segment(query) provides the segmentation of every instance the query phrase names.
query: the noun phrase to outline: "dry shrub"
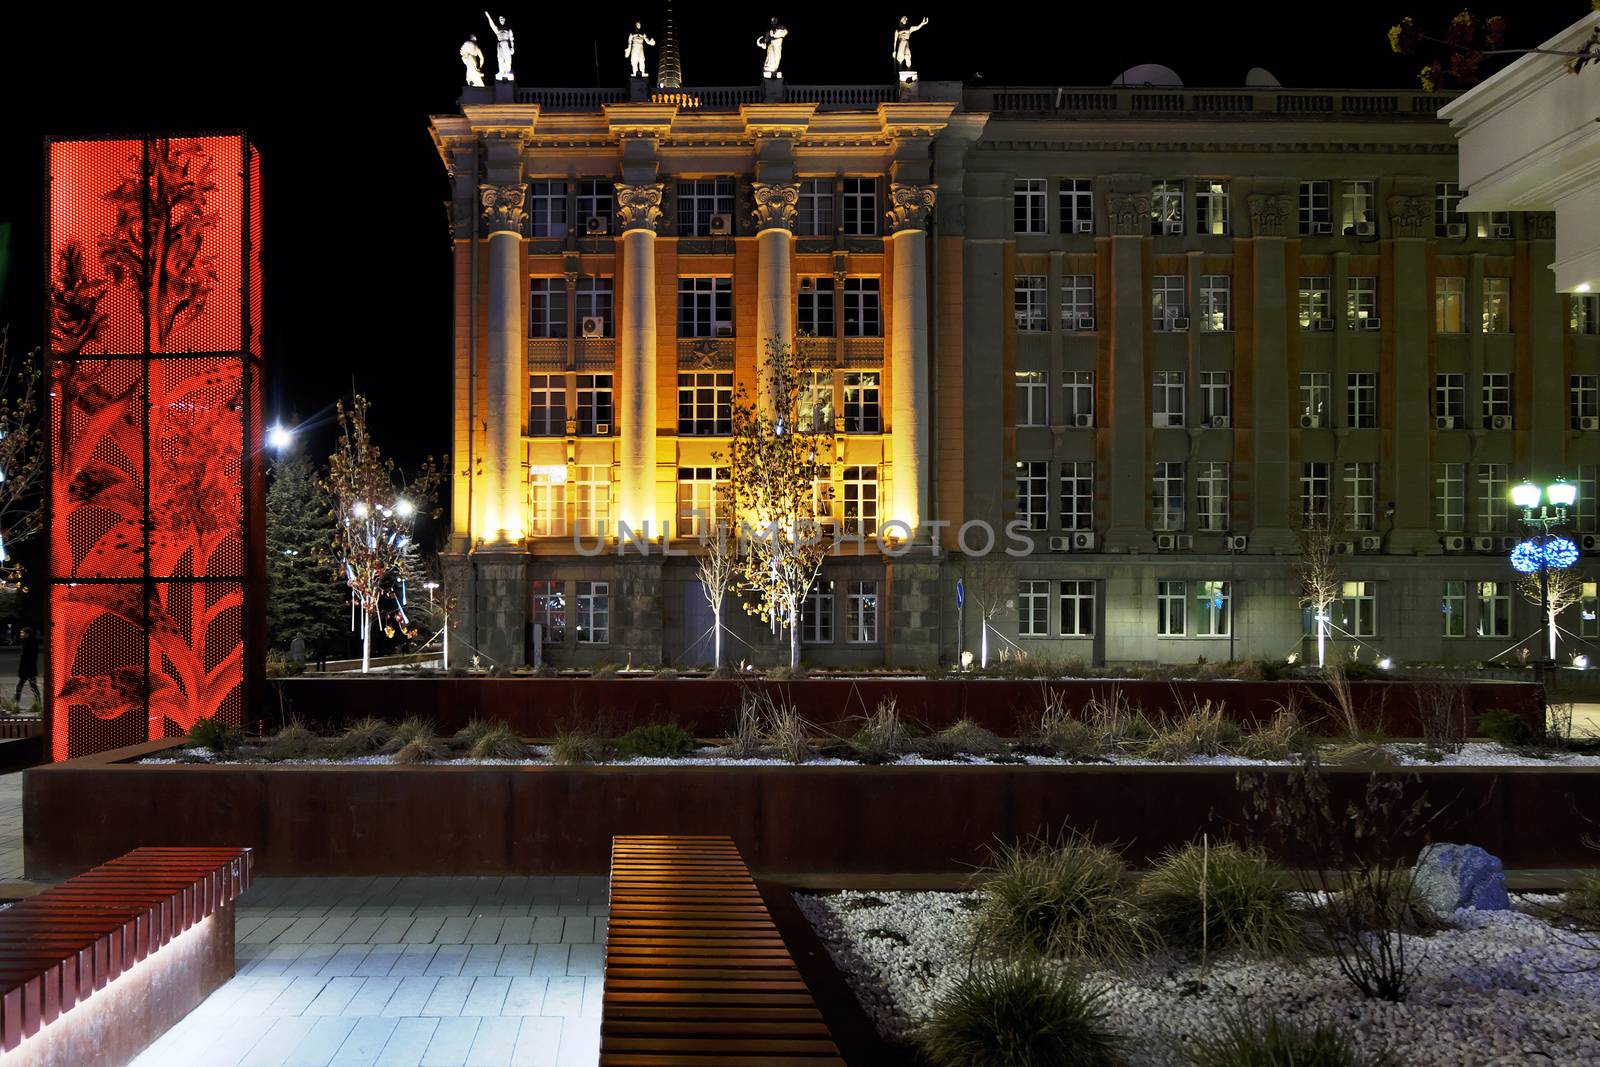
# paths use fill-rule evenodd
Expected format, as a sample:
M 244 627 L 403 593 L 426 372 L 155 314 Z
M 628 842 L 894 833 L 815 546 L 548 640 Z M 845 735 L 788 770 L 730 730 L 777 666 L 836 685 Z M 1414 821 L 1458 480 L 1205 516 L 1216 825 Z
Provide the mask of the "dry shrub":
M 381 751 L 393 733 L 393 728 L 384 720 L 371 716 L 367 716 L 350 725 L 342 735 L 333 742 L 334 754 L 347 758 L 369 755 Z
M 526 758 L 530 750 L 521 737 L 504 720 L 495 720 L 477 733 L 468 751 L 469 757 L 475 759 L 504 759 L 513 760 Z
M 746 688 L 741 694 L 740 705 L 736 716 L 733 733 L 725 740 L 719 751 L 720 755 L 736 759 L 746 759 L 759 758 L 767 753 L 762 740 L 763 704 L 771 702 L 769 697 Z
M 965 718 L 950 726 L 946 727 L 930 737 L 918 739 L 915 743 L 915 750 L 927 758 L 946 759 L 962 755 L 985 756 L 997 754 L 1004 750 L 1004 743 L 997 735 L 969 719 Z
M 297 718 L 292 720 L 271 738 L 265 748 L 263 754 L 268 760 L 283 760 L 308 758 L 315 754 L 319 741 L 317 735 L 301 720 Z
M 1226 753 L 1240 739 L 1240 727 L 1230 719 L 1223 703 L 1207 699 L 1193 707 L 1180 717 L 1157 724 L 1155 735 L 1145 745 L 1143 754 L 1150 759 L 1177 762 L 1196 756 L 1214 756 Z
M 1193 844 L 1167 852 L 1142 879 L 1138 897 L 1153 925 L 1169 944 L 1197 950 L 1232 950 L 1258 955 L 1292 952 L 1303 944 L 1302 921 L 1292 908 L 1288 893 L 1280 887 L 1274 865 L 1265 851 L 1226 842 L 1210 846 Z
M 1458 752 L 1464 744 L 1469 707 L 1470 689 L 1465 678 L 1452 675 L 1416 681 L 1413 686 L 1418 721 L 1424 742 L 1431 747 L 1446 752 Z
M 856 757 L 862 763 L 879 764 L 891 762 L 912 750 L 911 736 L 898 711 L 897 701 L 892 695 L 882 699 L 874 712 L 868 716 L 849 742 Z
M 792 764 L 805 763 L 813 754 L 813 730 L 810 724 L 801 717 L 796 707 L 788 701 L 770 701 L 770 708 L 763 731 L 763 743 L 780 758 Z
M 1313 741 L 1300 718 L 1295 695 L 1291 692 L 1288 703 L 1279 705 L 1271 720 L 1248 731 L 1238 743 L 1237 748 L 1240 755 L 1253 759 L 1270 760 L 1287 760 L 1304 751 Z
M 548 748 L 549 757 L 553 763 L 564 765 L 575 765 L 595 762 L 601 758 L 603 747 L 597 735 L 591 731 L 558 726 L 557 733 Z
M 447 758 L 450 750 L 444 740 L 435 735 L 430 725 L 424 723 L 410 734 L 409 740 L 393 754 L 394 764 L 411 765 Z
M 382 750 L 389 753 L 396 753 L 418 736 L 424 734 L 432 738 L 434 733 L 431 721 L 417 716 L 412 716 L 403 720 L 394 727 Z

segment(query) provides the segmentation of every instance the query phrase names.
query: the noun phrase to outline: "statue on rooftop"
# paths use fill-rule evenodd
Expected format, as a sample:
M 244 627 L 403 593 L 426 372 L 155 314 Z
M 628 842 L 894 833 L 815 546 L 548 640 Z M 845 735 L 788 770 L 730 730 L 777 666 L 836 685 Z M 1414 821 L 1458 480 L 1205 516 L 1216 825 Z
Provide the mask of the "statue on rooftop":
M 893 33 L 893 59 L 899 69 L 908 70 L 912 69 L 912 56 L 910 44 L 910 38 L 913 33 L 927 26 L 930 20 L 926 17 L 917 25 L 910 25 L 908 16 L 902 16 L 899 25 Z
M 630 61 L 630 76 L 640 78 L 646 77 L 644 49 L 646 45 L 655 46 L 656 42 L 644 33 L 640 22 L 636 21 L 634 31 L 629 34 L 625 55 Z
M 506 16 L 500 15 L 497 24 L 494 16 L 484 11 L 497 41 L 496 53 L 497 63 L 496 81 L 514 81 L 512 66 L 514 51 L 514 32 L 506 24 Z
M 460 49 L 460 56 L 465 67 L 466 85 L 470 87 L 485 87 L 482 70 L 485 59 L 484 53 L 479 45 L 475 34 L 470 34 Z
M 782 58 L 783 42 L 789 31 L 780 25 L 777 18 L 773 16 L 768 32 L 757 38 L 756 46 L 766 52 L 763 67 L 763 78 L 782 78 L 781 64 Z

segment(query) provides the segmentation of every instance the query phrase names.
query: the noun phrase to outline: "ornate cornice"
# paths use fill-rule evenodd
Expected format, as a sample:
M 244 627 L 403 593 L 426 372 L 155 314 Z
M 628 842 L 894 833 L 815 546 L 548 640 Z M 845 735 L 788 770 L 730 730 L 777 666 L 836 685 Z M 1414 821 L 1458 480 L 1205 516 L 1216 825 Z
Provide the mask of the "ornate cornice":
M 1285 193 L 1256 193 L 1248 196 L 1247 203 L 1251 224 L 1251 235 L 1258 237 L 1286 237 L 1289 233 L 1291 220 L 1297 220 L 1297 206 L 1295 197 Z
M 520 235 L 524 233 L 527 215 L 525 205 L 526 188 L 520 183 L 500 185 L 484 183 L 479 186 L 481 217 L 486 234 L 509 231 Z
M 1433 199 L 1426 195 L 1414 195 L 1394 194 L 1387 198 L 1391 236 L 1398 238 L 1425 238 L 1434 236 Z
M 1119 193 L 1113 192 L 1106 195 L 1108 219 L 1112 236 L 1142 236 L 1148 233 L 1150 224 L 1151 199 L 1147 193 Z
M 893 181 L 889 187 L 889 208 L 885 213 L 889 233 L 918 229 L 926 229 L 930 214 L 936 200 L 937 184 L 920 185 Z
M 766 183 L 757 181 L 751 184 L 754 202 L 753 214 L 759 230 L 777 229 L 792 230 L 798 215 L 799 183 Z
M 647 230 L 655 233 L 662 216 L 661 205 L 665 183 L 630 184 L 619 182 L 615 184 L 616 202 L 616 215 L 618 231 L 624 233 L 630 230 Z

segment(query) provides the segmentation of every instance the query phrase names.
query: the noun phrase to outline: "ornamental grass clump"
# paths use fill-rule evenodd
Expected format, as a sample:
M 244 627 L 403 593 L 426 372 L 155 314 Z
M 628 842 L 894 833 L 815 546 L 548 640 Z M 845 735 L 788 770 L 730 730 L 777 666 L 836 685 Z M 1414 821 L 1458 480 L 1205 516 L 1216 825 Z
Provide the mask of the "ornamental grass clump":
M 243 732 L 240 726 L 225 721 L 217 717 L 204 717 L 196 720 L 187 733 L 187 738 L 191 746 L 205 748 L 220 757 L 226 757 L 237 752 L 243 741 Z
M 527 757 L 529 749 L 523 740 L 509 724 L 502 720 L 495 720 L 478 732 L 468 751 L 468 756 L 473 759 L 521 760 Z
M 695 736 L 676 724 L 659 723 L 634 727 L 617 739 L 616 746 L 620 755 L 628 757 L 659 758 L 682 758 L 694 751 L 696 745 Z
M 763 709 L 771 704 L 770 697 L 752 690 L 746 690 L 741 693 L 740 706 L 735 719 L 733 733 L 725 739 L 718 751 L 719 755 L 735 759 L 748 759 L 759 758 L 767 753 L 762 736 Z
M 1225 705 L 1208 699 L 1196 705 L 1180 717 L 1163 721 L 1156 726 L 1154 735 L 1145 744 L 1143 754 L 1150 759 L 1171 762 L 1181 762 L 1192 757 L 1221 755 L 1229 751 L 1241 736 L 1240 728 L 1227 715 Z
M 409 735 L 409 739 L 393 754 L 393 762 L 402 765 L 412 765 L 446 758 L 449 754 L 449 748 L 445 741 L 437 736 L 429 724 L 423 723 Z
M 425 733 L 432 737 L 433 729 L 430 721 L 417 716 L 412 716 L 403 720 L 394 727 L 382 750 L 387 753 L 395 753 L 408 744 L 420 734 Z
M 284 760 L 309 758 L 315 754 L 319 741 L 318 736 L 299 719 L 293 719 L 269 739 L 263 753 L 268 760 Z
M 475 746 L 480 738 L 494 728 L 497 721 L 474 717 L 451 738 L 452 742 L 463 749 L 470 750 Z
M 917 739 L 914 743 L 915 750 L 925 757 L 935 759 L 949 759 L 964 755 L 989 756 L 1004 751 L 1004 743 L 997 735 L 969 719 L 965 718 L 928 737 Z
M 1312 742 L 1311 736 L 1303 724 L 1291 698 L 1289 705 L 1282 705 L 1270 720 L 1245 733 L 1236 746 L 1239 755 L 1252 759 L 1281 761 L 1292 759 L 1307 748 Z
M 794 705 L 786 702 L 772 702 L 763 731 L 763 744 L 779 758 L 789 763 L 800 764 L 809 760 L 814 753 L 812 726 L 802 718 Z
M 1149 870 L 1140 883 L 1138 898 L 1152 926 L 1169 945 L 1205 953 L 1230 950 L 1260 956 L 1293 952 L 1304 944 L 1303 922 L 1293 909 L 1287 892 L 1281 888 L 1267 852 L 1230 843 L 1211 844 L 1193 844 L 1169 851 Z
M 577 765 L 595 762 L 600 758 L 602 746 L 597 736 L 586 730 L 558 727 L 557 734 L 548 747 L 549 758 L 554 763 L 564 765 Z
M 896 699 L 891 696 L 881 700 L 876 710 L 868 716 L 849 743 L 857 760 L 869 764 L 881 764 L 891 762 L 912 750 L 912 740 L 909 731 L 899 715 Z
M 1071 831 L 1056 845 L 1039 839 L 995 851 L 990 867 L 981 872 L 979 938 L 1005 952 L 1097 960 L 1114 965 L 1126 965 L 1150 946 L 1149 930 L 1130 895 L 1123 858 L 1114 849 L 1093 844 L 1085 837 Z
M 375 717 L 368 716 L 354 722 L 332 744 L 334 755 L 346 758 L 365 756 L 381 751 L 392 735 L 394 730 L 386 721 Z
M 1186 1058 L 1196 1067 L 1394 1067 L 1396 1061 L 1386 1054 L 1368 1056 L 1339 1030 L 1327 1025 L 1307 1027 L 1270 1015 L 1263 1020 L 1254 1021 L 1242 1016 L 1227 1017 L 1213 1033 L 1199 1032 L 1185 1051 Z
M 1105 987 L 1088 985 L 1036 963 L 1023 962 L 1008 966 L 988 966 L 964 977 L 933 1006 L 931 1018 L 918 1035 L 918 1045 L 936 1067 L 1103 1067 L 1117 1063 L 1124 1040 L 1109 1027 Z
M 1563 915 L 1588 928 L 1600 928 L 1600 871 L 1590 871 L 1583 872 L 1575 885 L 1564 895 L 1561 911 Z

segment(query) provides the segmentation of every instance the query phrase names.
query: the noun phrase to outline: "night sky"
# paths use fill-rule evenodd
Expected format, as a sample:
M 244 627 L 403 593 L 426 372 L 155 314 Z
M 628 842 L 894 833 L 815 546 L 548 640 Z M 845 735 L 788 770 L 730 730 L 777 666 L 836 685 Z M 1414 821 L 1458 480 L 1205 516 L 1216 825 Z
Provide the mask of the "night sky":
M 40 336 L 41 144 L 43 135 L 246 128 L 263 151 L 269 415 L 324 423 L 307 446 L 320 457 L 331 443 L 326 416 L 335 400 L 357 388 L 372 398 L 378 442 L 407 466 L 446 449 L 449 432 L 450 285 L 444 172 L 425 131 L 427 114 L 453 111 L 463 76 L 456 50 L 467 32 L 478 33 L 493 70 L 493 50 L 481 8 L 459 5 L 311 8 L 253 4 L 121 5 L 57 4 L 32 6 L 31 27 L 18 26 L 15 12 L 0 17 L 0 40 L 8 41 L 0 76 L 7 107 L 6 165 L 0 168 L 0 223 L 12 222 L 9 269 L 0 308 L 15 345 L 33 347 Z M 761 56 L 753 42 L 773 12 L 790 28 L 784 70 L 792 84 L 890 82 L 889 32 L 901 14 L 934 19 L 912 42 L 922 77 L 1026 85 L 1102 85 L 1138 62 L 1166 63 L 1193 86 L 1237 86 L 1250 66 L 1266 66 L 1287 86 L 1415 87 L 1419 60 L 1391 55 L 1384 35 L 1402 13 L 1442 28 L 1461 2 L 1282 5 L 1271 11 L 1189 3 L 1092 6 L 964 4 L 962 16 L 873 1 L 754 9 L 682 1 L 674 6 L 687 85 L 756 84 Z M 660 0 L 632 5 L 519 3 L 501 9 L 519 36 L 516 69 L 523 85 L 621 85 L 625 81 L 624 38 L 635 16 L 659 39 Z M 1546 2 L 1511 10 L 1511 44 L 1535 45 L 1589 10 L 1586 1 Z

